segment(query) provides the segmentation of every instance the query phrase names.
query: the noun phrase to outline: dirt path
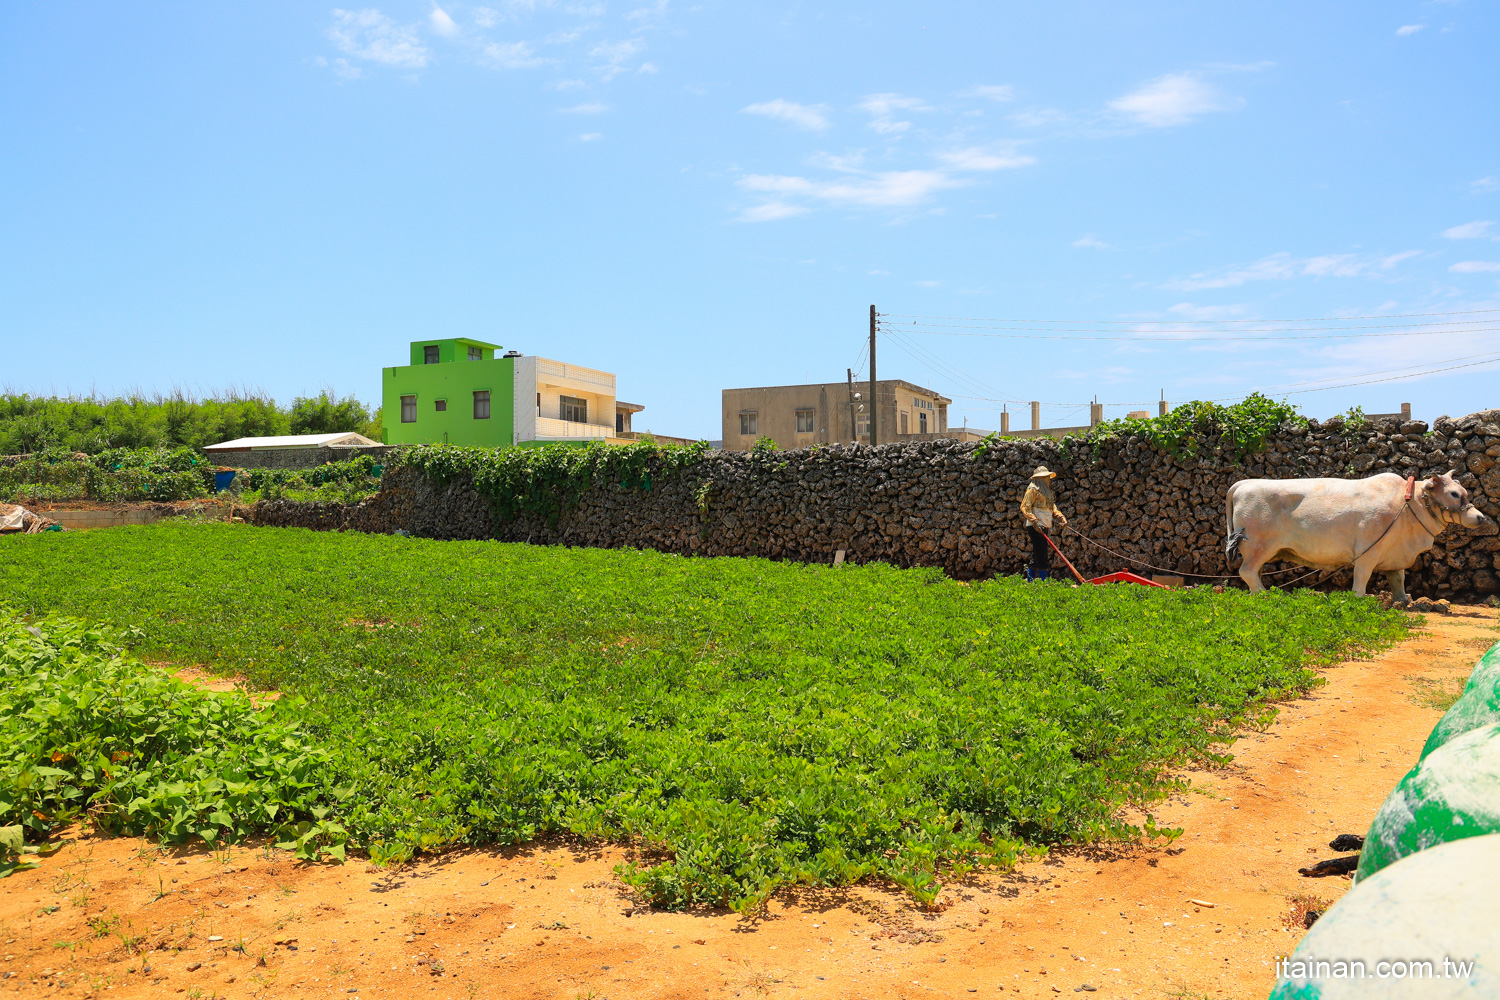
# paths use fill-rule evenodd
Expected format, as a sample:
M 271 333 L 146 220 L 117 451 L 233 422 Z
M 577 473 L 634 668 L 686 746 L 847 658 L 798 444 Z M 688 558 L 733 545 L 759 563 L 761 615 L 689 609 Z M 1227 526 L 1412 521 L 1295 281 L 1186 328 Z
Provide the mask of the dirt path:
M 1187 830 L 1172 847 L 1051 858 L 1006 875 L 984 874 L 945 892 L 948 908 L 926 915 L 895 893 L 864 887 L 778 898 L 766 919 L 748 923 L 732 914 L 676 914 L 634 909 L 611 874 L 625 852 L 554 845 L 522 850 L 457 852 L 391 874 L 355 862 L 343 867 L 298 865 L 279 852 L 238 848 L 227 854 L 162 854 L 139 840 L 82 837 L 33 869 L 0 882 L 0 995 L 223 998 L 321 996 L 626 1000 L 630 998 L 1051 996 L 1263 998 L 1272 986 L 1272 963 L 1302 936 L 1292 897 L 1305 893 L 1330 902 L 1347 890 L 1348 878 L 1305 879 L 1295 869 L 1333 855 L 1326 843 L 1338 832 L 1364 833 L 1374 811 L 1415 758 L 1441 711 L 1420 703 L 1463 682 L 1484 647 L 1500 638 L 1494 609 L 1460 608 L 1450 617 L 1427 615 L 1428 632 L 1375 660 L 1338 665 L 1315 695 L 1288 705 L 1269 731 L 1240 739 L 1226 771 L 1190 775 L 1200 792 L 1165 806 L 1159 818 Z

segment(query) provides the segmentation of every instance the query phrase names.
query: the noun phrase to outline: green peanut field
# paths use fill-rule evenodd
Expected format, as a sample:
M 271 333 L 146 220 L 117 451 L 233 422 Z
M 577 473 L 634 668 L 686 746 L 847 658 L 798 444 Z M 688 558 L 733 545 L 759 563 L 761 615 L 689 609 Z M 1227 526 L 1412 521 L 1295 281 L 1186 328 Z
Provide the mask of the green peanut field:
M 647 551 L 578 549 L 169 522 L 152 526 L 0 538 L 0 823 L 37 842 L 85 812 L 103 828 L 175 841 L 267 836 L 309 858 L 359 849 L 381 864 L 457 844 L 517 844 L 548 836 L 628 842 L 639 849 L 621 877 L 657 906 L 728 905 L 752 911 L 780 886 L 887 878 L 924 902 L 965 871 L 1050 845 L 1166 834 L 1149 820 L 1150 806 L 1182 783 L 1169 770 L 1182 762 L 1220 762 L 1235 730 L 1269 722 L 1274 705 L 1319 683 L 1312 668 L 1404 637 L 1406 617 L 1351 594 L 1223 592 L 948 580 L 935 570 L 683 558 Z M 160 665 L 195 665 L 283 695 L 269 706 L 240 694 L 212 694 L 171 679 Z

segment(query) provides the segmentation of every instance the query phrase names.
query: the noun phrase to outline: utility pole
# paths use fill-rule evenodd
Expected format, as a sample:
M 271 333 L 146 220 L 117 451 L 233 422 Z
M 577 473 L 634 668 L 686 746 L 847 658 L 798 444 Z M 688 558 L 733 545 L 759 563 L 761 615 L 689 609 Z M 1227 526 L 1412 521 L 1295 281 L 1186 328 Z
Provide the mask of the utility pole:
M 858 444 L 856 395 L 852 375 L 852 369 L 846 369 L 848 384 L 848 400 L 851 423 L 851 440 L 854 443 Z
M 870 307 L 869 326 L 869 338 L 870 388 L 868 400 L 869 412 L 869 442 L 872 446 L 878 444 L 878 407 L 876 353 L 877 311 L 873 303 Z

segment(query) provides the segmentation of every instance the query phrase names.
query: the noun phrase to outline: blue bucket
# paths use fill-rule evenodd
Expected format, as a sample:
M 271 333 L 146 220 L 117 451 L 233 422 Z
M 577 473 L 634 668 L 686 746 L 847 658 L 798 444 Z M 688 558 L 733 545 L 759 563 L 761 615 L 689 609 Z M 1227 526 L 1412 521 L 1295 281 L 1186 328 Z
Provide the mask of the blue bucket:
M 236 470 L 228 471 L 216 471 L 214 477 L 214 487 L 215 493 L 221 492 L 229 488 L 236 475 Z

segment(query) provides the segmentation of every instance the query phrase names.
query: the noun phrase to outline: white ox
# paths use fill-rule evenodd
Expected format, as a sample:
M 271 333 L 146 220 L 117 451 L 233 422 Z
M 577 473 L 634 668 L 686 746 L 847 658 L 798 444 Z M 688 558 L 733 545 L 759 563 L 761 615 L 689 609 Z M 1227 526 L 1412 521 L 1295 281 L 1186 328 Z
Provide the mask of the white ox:
M 1405 603 L 1404 574 L 1448 523 L 1476 529 L 1490 520 L 1469 502 L 1468 494 L 1450 472 L 1415 481 L 1411 503 L 1405 503 L 1406 479 L 1392 472 L 1359 480 L 1324 478 L 1285 480 L 1248 479 L 1234 483 L 1227 492 L 1226 519 L 1227 532 L 1226 555 L 1232 561 L 1237 552 L 1243 559 L 1238 572 L 1253 592 L 1265 589 L 1258 573 L 1266 562 L 1283 560 L 1318 569 L 1332 570 L 1353 565 L 1353 592 L 1364 595 L 1372 572 L 1385 571 L 1395 600 Z

